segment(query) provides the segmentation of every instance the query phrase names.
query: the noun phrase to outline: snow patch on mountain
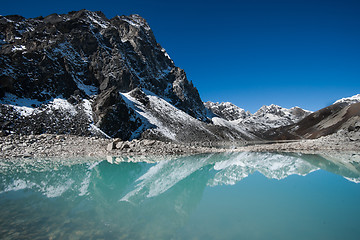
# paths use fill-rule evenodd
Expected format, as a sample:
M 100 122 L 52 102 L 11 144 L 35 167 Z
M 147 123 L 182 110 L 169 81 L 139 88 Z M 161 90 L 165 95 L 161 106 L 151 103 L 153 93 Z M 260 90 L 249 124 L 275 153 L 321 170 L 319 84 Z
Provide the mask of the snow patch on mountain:
M 138 130 L 134 132 L 132 138 L 135 138 L 146 129 L 156 127 L 155 129 L 159 132 L 164 136 L 172 140 L 176 140 L 175 139 L 176 134 L 162 123 L 163 122 L 154 115 L 146 106 L 135 98 L 131 96 L 131 92 L 126 93 L 120 93 L 127 105 L 140 115 L 143 123 Z M 158 97 L 154 96 L 148 96 L 150 101 L 151 101 L 155 108 L 155 112 L 157 110 L 164 113 L 170 114 L 169 117 L 174 117 L 175 115 L 174 107 L 170 104 L 164 100 Z M 179 113 L 183 111 L 178 111 L 179 115 L 186 114 L 184 113 Z
M 25 98 L 20 98 L 13 94 L 9 93 L 5 93 L 5 95 L 0 101 L 1 104 L 7 104 L 15 106 L 28 107 L 30 108 L 31 107 L 35 105 L 39 105 L 43 102 L 41 102 L 35 99 Z
M 27 50 L 26 49 L 26 46 L 22 45 L 16 45 L 18 46 L 14 46 L 12 49 L 12 52 L 23 51 Z
M 146 31 L 152 30 L 148 24 L 142 17 L 137 14 L 133 14 L 129 16 L 119 16 L 120 19 L 127 22 L 128 23 L 133 26 L 137 28 L 143 27 Z
M 168 59 L 172 61 L 171 57 L 169 55 L 164 48 L 161 48 L 161 50 Z
M 133 137 L 135 138 L 140 133 L 144 130 L 149 129 L 154 133 L 154 132 L 158 133 L 164 137 L 176 141 L 181 140 L 176 137 L 183 134 L 180 134 L 184 128 L 190 131 L 202 131 L 206 132 L 211 135 L 215 135 L 203 126 L 204 123 L 192 117 L 188 114 L 183 111 L 178 109 L 168 102 L 162 98 L 151 92 L 147 90 L 142 90 L 148 102 L 145 102 L 136 98 L 132 96 L 135 91 L 131 91 L 127 93 L 120 93 L 130 109 L 131 108 L 141 116 L 143 125 L 138 129 L 142 131 L 135 131 Z
M 90 20 L 94 23 L 98 25 L 102 28 L 107 28 L 111 25 L 110 24 L 108 21 L 104 21 L 104 19 L 102 18 L 97 14 L 95 12 L 87 11 L 86 13 Z
M 77 112 L 74 106 L 67 101 L 67 100 L 59 98 L 57 98 L 55 99 L 49 103 L 48 107 L 48 111 L 52 111 L 57 110 L 62 112 L 66 112 L 69 113 L 70 116 L 74 116 L 78 113 Z
M 233 129 L 239 132 L 240 132 L 249 138 L 255 140 L 259 138 L 252 134 L 246 126 L 242 126 L 241 124 L 237 124 L 237 122 L 235 121 L 229 121 L 222 118 L 217 117 L 213 117 L 212 120 L 213 124 L 220 126 L 226 127 L 230 129 Z

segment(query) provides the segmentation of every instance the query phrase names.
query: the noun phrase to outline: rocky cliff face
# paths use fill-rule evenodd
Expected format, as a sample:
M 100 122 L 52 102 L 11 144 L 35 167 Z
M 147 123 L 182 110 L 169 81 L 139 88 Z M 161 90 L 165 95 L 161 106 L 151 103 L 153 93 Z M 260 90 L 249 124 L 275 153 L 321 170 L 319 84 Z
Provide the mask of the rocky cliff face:
M 188 80 L 184 71 L 176 66 L 164 49 L 158 44 L 147 22 L 139 15 L 117 16 L 109 20 L 100 12 L 83 10 L 60 15 L 54 14 L 48 16 L 29 19 L 14 15 L 0 17 L 0 92 L 1 114 L 8 117 L 1 118 L 1 129 L 6 132 L 31 133 L 54 133 L 93 134 L 95 129 L 97 133 L 127 139 L 143 124 L 140 116 L 129 108 L 119 93 L 128 92 L 137 88 L 150 91 L 191 116 L 203 122 L 207 121 L 206 112 L 197 90 Z M 51 126 L 64 119 L 63 113 L 74 110 L 70 121 L 80 125 L 85 129 L 80 130 L 75 127 L 60 129 Z M 58 115 L 50 116 L 57 108 L 53 103 L 58 99 L 66 100 L 61 107 L 65 111 L 58 111 Z M 85 111 L 77 111 L 86 107 Z

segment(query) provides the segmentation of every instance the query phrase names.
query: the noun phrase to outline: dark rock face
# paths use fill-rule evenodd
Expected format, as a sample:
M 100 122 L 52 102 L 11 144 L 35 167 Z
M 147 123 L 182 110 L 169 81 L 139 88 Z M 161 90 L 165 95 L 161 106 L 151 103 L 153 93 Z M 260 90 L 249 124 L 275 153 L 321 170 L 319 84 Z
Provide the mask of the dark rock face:
M 94 122 L 97 122 L 100 129 L 101 129 L 111 137 L 117 137 L 123 139 L 129 139 L 134 131 L 141 125 L 141 121 L 136 115 L 132 109 L 128 109 L 126 104 L 117 91 L 115 87 L 113 88 L 102 91 L 100 95 L 96 99 L 94 105 L 94 113 L 95 117 Z
M 95 98 L 92 105 L 95 115 L 93 116 L 95 125 L 112 137 L 129 138 L 130 132 L 138 127 L 141 121 L 128 109 L 118 92 L 127 92 L 136 88 L 144 88 L 160 96 L 169 99 L 173 105 L 200 120 L 207 121 L 206 112 L 197 90 L 187 79 L 185 72 L 181 69 L 176 67 L 164 49 L 157 43 L 153 33 L 145 20 L 138 15 L 124 16 L 117 16 L 112 19 L 108 19 L 100 12 L 83 10 L 60 15 L 53 14 L 43 18 L 26 19 L 20 16 L 0 16 L 0 100 L 11 94 L 17 97 L 33 99 L 43 103 L 59 97 L 66 99 L 73 104 L 83 99 Z

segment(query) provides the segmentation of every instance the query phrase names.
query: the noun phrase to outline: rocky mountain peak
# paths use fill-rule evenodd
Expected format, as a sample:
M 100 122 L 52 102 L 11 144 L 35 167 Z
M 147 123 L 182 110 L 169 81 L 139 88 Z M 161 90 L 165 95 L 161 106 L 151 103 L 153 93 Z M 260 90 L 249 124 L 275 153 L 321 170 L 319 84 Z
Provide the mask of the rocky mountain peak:
M 266 105 L 263 106 L 253 115 L 260 116 L 267 114 L 272 114 L 280 116 L 284 116 L 285 113 L 283 112 L 288 109 L 286 109 L 274 104 L 272 104 L 268 106 Z
M 291 119 L 295 122 L 298 121 L 303 118 L 310 114 L 312 112 L 299 108 L 300 107 L 295 107 L 288 109 L 282 107 L 274 104 L 272 104 L 268 106 L 265 105 L 260 108 L 254 115 L 254 116 L 261 117 L 270 117 L 271 115 L 274 117 L 279 117 Z
M 299 107 L 294 107 L 289 109 L 289 112 L 293 115 L 299 120 L 303 118 L 312 113 L 311 111 L 305 110 Z
M 204 102 L 205 107 L 212 111 L 212 112 L 218 116 L 223 118 L 229 121 L 231 121 L 245 118 L 250 116 L 252 114 L 249 112 L 247 112 L 243 109 L 229 102 L 220 102 L 222 103 L 209 101 L 205 103 Z
M 138 28 L 142 28 L 147 31 L 151 31 L 151 29 L 149 25 L 146 20 L 139 15 L 137 14 L 131 14 L 133 15 L 125 16 L 116 16 L 120 19 L 127 22 L 131 25 Z
M 82 10 L 61 14 L 52 14 L 48 16 L 28 19 L 16 15 L 0 17 L 0 103 L 23 106 L 24 99 L 35 107 L 49 103 L 56 98 L 64 99 L 75 104 L 80 103 L 84 99 L 91 100 L 92 104 L 94 124 L 101 129 L 105 129 L 107 134 L 114 137 L 119 136 L 126 138 L 130 136 L 127 132 L 125 137 L 118 132 L 125 126 L 135 129 L 139 121 L 127 107 L 120 97 L 119 92 L 125 93 L 137 88 L 147 90 L 165 99 L 182 111 L 202 121 L 207 121 L 206 111 L 197 90 L 187 78 L 185 72 L 176 66 L 164 49 L 157 41 L 148 23 L 143 18 L 136 14 L 128 16 L 119 16 L 109 19 L 101 12 L 94 12 L 86 10 Z M 133 124 L 124 124 L 120 121 L 133 121 Z M 110 124 L 116 127 L 106 126 Z

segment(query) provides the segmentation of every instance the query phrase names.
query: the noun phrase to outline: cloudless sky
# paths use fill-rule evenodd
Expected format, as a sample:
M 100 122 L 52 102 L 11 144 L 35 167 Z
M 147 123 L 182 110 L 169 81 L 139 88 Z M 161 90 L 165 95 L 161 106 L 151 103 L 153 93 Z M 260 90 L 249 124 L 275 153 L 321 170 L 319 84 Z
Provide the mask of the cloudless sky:
M 288 108 L 297 106 L 310 110 L 317 110 L 331 104 L 337 99 L 354 95 L 360 93 L 360 0 L 242 0 L 200 1 L 192 0 L 172 1 L 154 0 L 150 1 L 140 0 L 113 1 L 109 0 L 88 1 L 80 0 L 47 1 L 1 0 L 0 15 L 18 14 L 27 17 L 46 16 L 53 13 L 66 13 L 70 11 L 84 9 L 102 12 L 109 18 L 119 15 L 139 14 L 148 21 L 158 41 L 167 51 L 177 66 L 185 70 L 189 80 L 193 81 L 204 101 L 229 101 L 247 110 L 254 112 L 263 105 L 276 104 Z

